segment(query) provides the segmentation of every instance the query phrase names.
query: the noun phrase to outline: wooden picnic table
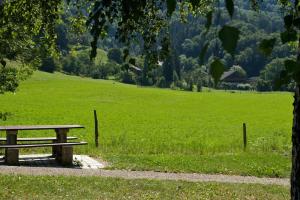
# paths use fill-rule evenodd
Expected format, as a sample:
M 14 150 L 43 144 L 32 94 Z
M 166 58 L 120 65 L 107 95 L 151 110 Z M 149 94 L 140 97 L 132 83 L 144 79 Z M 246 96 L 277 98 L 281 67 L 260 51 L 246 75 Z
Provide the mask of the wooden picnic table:
M 68 139 L 67 135 L 70 129 L 75 129 L 84 128 L 84 126 L 78 125 L 39 125 L 25 126 L 22 125 L 18 126 L 0 126 L 0 131 L 6 131 L 6 145 L 0 145 L 0 147 L 5 148 L 5 162 L 8 164 L 18 164 L 19 160 L 19 148 L 43 147 L 52 146 L 54 155 L 57 161 L 65 165 L 72 164 L 73 158 L 73 145 L 88 144 L 85 142 L 78 142 L 68 143 L 67 140 Z M 56 134 L 55 142 L 51 143 L 41 144 L 42 143 L 34 144 L 17 144 L 18 138 L 18 131 L 27 131 L 29 130 L 55 130 Z M 33 141 L 37 141 L 35 137 Z M 29 139 L 24 141 L 30 141 Z M 44 140 L 39 140 L 42 141 Z

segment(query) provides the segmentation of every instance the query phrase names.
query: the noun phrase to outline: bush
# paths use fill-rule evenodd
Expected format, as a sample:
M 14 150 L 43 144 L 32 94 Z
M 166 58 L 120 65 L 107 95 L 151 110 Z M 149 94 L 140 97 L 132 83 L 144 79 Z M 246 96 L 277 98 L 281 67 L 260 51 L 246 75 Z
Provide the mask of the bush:
M 110 48 L 107 55 L 110 61 L 114 61 L 119 64 L 122 64 L 123 60 L 122 58 L 122 54 L 121 50 L 116 48 L 112 48 L 111 50 Z
M 159 78 L 156 83 L 156 86 L 162 88 L 166 88 L 167 86 L 167 85 L 166 81 L 164 77 L 159 77 Z
M 18 86 L 19 85 L 18 72 L 16 68 L 4 67 L 0 67 L 0 94 L 4 93 L 5 92 L 14 92 Z
M 268 81 L 264 81 L 266 80 L 259 79 L 256 84 L 256 90 L 259 91 L 272 91 L 272 84 Z
M 172 82 L 170 86 L 170 89 L 175 90 L 179 90 L 180 89 L 175 82 Z
M 237 88 L 237 83 L 234 83 L 222 82 L 219 86 L 220 89 L 229 90 L 236 90 Z
M 251 84 L 245 83 L 234 83 L 225 82 L 221 83 L 219 87 L 220 89 L 229 90 L 250 90 L 254 89 L 252 85 L 251 87 Z
M 249 90 L 253 89 L 251 85 L 249 84 L 238 84 L 237 87 L 238 90 Z
M 197 92 L 201 92 L 202 90 L 202 81 L 199 80 L 197 83 Z
M 122 71 L 121 73 L 120 71 L 119 79 L 121 82 L 129 84 L 135 84 L 136 82 L 136 78 L 134 73 L 129 71 L 128 72 L 126 71 Z
M 118 74 L 120 70 L 120 65 L 119 65 L 116 63 L 109 62 L 107 63 L 101 63 L 97 65 L 94 65 L 94 66 L 89 74 L 89 76 L 95 79 L 108 79 L 108 76 L 112 76 Z
M 41 64 L 39 68 L 42 72 L 43 71 L 47 72 L 52 73 L 59 68 L 55 61 L 52 57 L 45 57 L 47 58 L 43 58 Z
M 63 71 L 68 73 L 71 74 L 80 75 L 81 69 L 84 65 L 81 63 L 77 57 L 70 55 L 67 56 L 62 59 L 62 69 Z

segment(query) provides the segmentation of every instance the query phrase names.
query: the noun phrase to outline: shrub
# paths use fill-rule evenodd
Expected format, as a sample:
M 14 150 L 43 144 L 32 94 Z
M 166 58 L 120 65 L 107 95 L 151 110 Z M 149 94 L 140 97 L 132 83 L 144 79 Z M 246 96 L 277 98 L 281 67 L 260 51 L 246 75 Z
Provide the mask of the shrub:
M 16 68 L 6 67 L 0 67 L 0 94 L 4 93 L 5 92 L 14 92 L 18 86 L 19 85 L 18 72 Z
M 166 81 L 164 77 L 159 77 L 156 83 L 156 86 L 162 88 L 166 88 L 167 86 L 167 85 Z
M 197 85 L 197 92 L 201 92 L 202 90 L 202 81 L 200 80 L 198 80 Z
M 120 66 L 116 63 L 109 62 L 107 63 L 101 63 L 97 65 L 94 65 L 89 73 L 89 77 L 90 76 L 95 79 L 106 79 L 109 77 L 107 76 L 112 76 L 118 74 L 120 70 Z
M 120 71 L 119 79 L 121 82 L 131 84 L 135 84 L 136 82 L 136 78 L 134 73 L 129 71 L 128 72 L 126 71 L 122 71 L 121 73 Z
M 122 58 L 122 54 L 121 50 L 116 48 L 112 48 L 111 50 L 110 48 L 107 55 L 110 61 L 113 61 L 119 64 L 122 64 L 123 60 Z
M 43 71 L 47 72 L 52 73 L 59 68 L 56 63 L 54 59 L 51 57 L 45 57 L 47 58 L 43 58 L 41 64 L 39 68 L 42 72 Z
M 251 90 L 252 88 L 253 87 L 249 84 L 238 84 L 237 87 L 238 90 Z
M 272 90 L 272 86 L 270 82 L 260 79 L 259 79 L 256 84 L 256 90 L 259 91 L 270 91 Z

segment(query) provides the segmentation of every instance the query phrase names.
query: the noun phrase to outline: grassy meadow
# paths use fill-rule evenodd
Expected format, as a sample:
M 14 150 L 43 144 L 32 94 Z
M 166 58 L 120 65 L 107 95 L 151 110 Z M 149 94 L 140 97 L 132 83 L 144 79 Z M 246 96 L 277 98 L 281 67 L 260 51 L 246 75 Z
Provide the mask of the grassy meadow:
M 290 163 L 291 131 L 292 119 L 292 93 L 271 93 L 206 91 L 201 93 L 176 91 L 165 89 L 145 88 L 123 84 L 112 81 L 98 80 L 69 76 L 57 73 L 51 74 L 36 71 L 31 78 L 23 82 L 15 94 L 9 93 L 0 96 L 1 111 L 13 113 L 6 121 L 0 121 L 0 125 L 33 124 L 83 124 L 87 129 L 79 130 L 72 130 L 69 135 L 76 135 L 82 140 L 89 142 L 88 146 L 75 148 L 75 153 L 87 154 L 104 159 L 110 163 L 110 168 L 182 172 L 199 172 L 281 177 L 289 177 Z M 93 112 L 95 108 L 98 113 L 100 132 L 100 148 L 95 148 L 94 139 Z M 242 129 L 242 122 L 247 122 L 248 138 L 248 147 L 245 153 L 243 149 Z M 18 137 L 36 136 L 47 135 L 40 132 L 21 132 Z M 52 131 L 47 136 L 55 135 Z M 3 138 L 5 133 L 0 133 Z
M 6 176 L 0 175 L 0 183 L 2 191 L 0 194 L 0 199 L 62 199 L 66 200 L 83 199 L 155 199 L 171 200 L 176 199 L 212 199 L 216 200 L 225 199 L 251 199 L 278 200 L 289 199 L 289 188 L 287 187 L 246 184 L 229 184 L 207 183 L 190 183 L 178 181 L 164 181 L 142 180 L 130 180 L 107 178 L 85 177 L 73 177 L 33 176 Z

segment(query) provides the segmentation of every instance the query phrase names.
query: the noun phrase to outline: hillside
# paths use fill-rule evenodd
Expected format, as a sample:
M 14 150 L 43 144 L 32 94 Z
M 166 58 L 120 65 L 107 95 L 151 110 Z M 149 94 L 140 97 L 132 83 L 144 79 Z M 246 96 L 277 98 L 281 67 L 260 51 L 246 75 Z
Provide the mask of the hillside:
M 91 143 L 86 147 L 75 148 L 75 151 L 104 158 L 110 162 L 114 168 L 122 168 L 167 171 L 183 171 L 236 174 L 246 174 L 262 176 L 288 176 L 289 172 L 290 139 L 292 116 L 292 95 L 288 93 L 253 93 L 249 92 L 235 93 L 216 91 L 198 93 L 175 91 L 166 89 L 144 88 L 111 81 L 97 80 L 64 75 L 59 73 L 51 74 L 36 71 L 31 78 L 22 83 L 16 94 L 9 93 L 0 96 L 0 103 L 3 112 L 9 112 L 13 114 L 5 122 L 1 121 L 1 125 L 8 124 L 81 124 L 86 126 L 86 130 L 74 131 L 71 135 L 75 135 Z M 93 142 L 93 109 L 98 110 L 100 129 L 100 149 L 95 149 Z M 243 153 L 242 144 L 242 122 L 247 122 L 249 143 L 247 151 Z M 24 136 L 33 133 L 23 132 Z

